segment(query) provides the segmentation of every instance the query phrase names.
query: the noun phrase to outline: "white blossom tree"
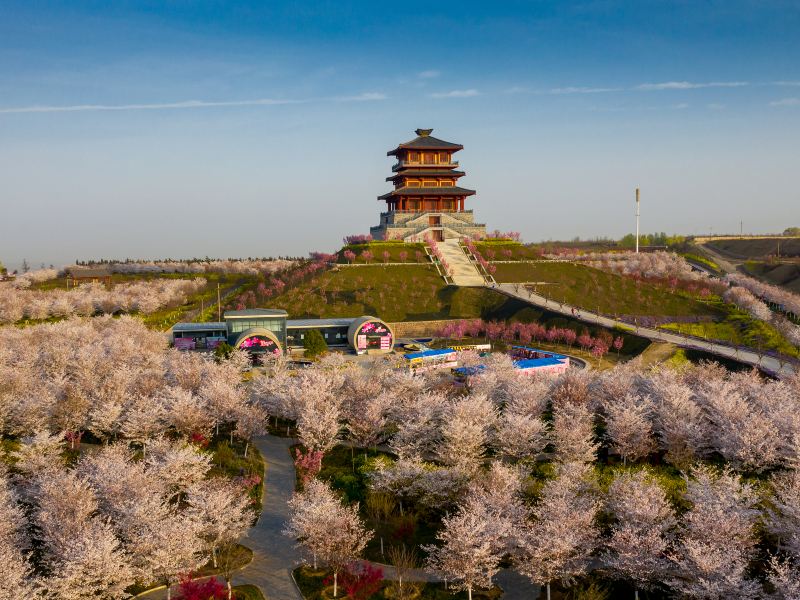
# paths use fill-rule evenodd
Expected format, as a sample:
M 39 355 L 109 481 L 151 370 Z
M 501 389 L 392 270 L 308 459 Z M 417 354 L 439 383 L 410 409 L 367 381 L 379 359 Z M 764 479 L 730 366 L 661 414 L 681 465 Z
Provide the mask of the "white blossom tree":
M 338 591 L 338 576 L 342 569 L 357 558 L 366 546 L 371 536 L 371 532 L 366 530 L 358 514 L 358 505 L 345 506 L 336 498 L 328 485 L 313 478 L 300 493 L 295 493 L 289 503 L 290 515 L 285 534 L 293 538 L 314 557 L 314 561 L 319 560 L 333 571 L 334 579 L 334 598 Z
M 467 590 L 469 600 L 475 587 L 491 588 L 491 579 L 499 570 L 499 564 L 503 555 L 505 528 L 494 519 L 485 499 L 475 495 L 469 495 L 454 515 L 445 516 L 442 520 L 442 528 L 437 535 L 439 546 L 424 546 L 423 550 L 427 551 L 426 569 L 435 574 L 440 574 L 455 584 L 455 588 Z
M 661 581 L 669 571 L 670 564 L 667 559 L 667 554 L 677 520 L 664 492 L 656 481 L 649 478 L 643 470 L 632 473 L 626 471 L 615 478 L 609 489 L 607 504 L 609 510 L 616 520 L 611 529 L 611 535 L 606 544 L 605 564 L 616 576 L 634 582 L 636 600 L 640 588 L 648 588 L 654 583 Z
M 536 584 L 546 586 L 548 600 L 550 596 L 550 583 L 558 578 L 568 585 L 577 577 L 585 573 L 589 566 L 590 556 L 597 545 L 599 535 L 593 521 L 600 504 L 588 479 L 588 471 L 584 465 L 573 462 L 563 465 L 556 479 L 547 482 L 543 488 L 539 500 L 531 510 L 531 522 L 521 536 L 521 546 L 515 557 L 517 569 Z
M 740 483 L 740 479 L 727 470 L 717 473 L 708 467 L 698 466 L 693 469 L 693 478 L 688 480 L 686 497 L 692 505 L 689 511 L 684 515 L 679 528 L 679 542 L 671 554 L 673 565 L 668 583 L 678 592 L 692 598 L 713 599 L 732 597 L 756 597 L 759 587 L 757 583 L 746 578 L 745 571 L 752 556 L 755 543 L 755 521 L 758 513 L 754 508 L 757 498 L 752 486 Z
M 614 400 L 607 401 L 604 406 L 605 412 L 606 433 L 610 440 L 611 451 L 623 457 L 623 464 L 627 464 L 628 459 L 637 460 L 646 456 L 655 449 L 655 442 L 652 436 L 651 420 L 653 407 L 650 397 L 629 393 Z

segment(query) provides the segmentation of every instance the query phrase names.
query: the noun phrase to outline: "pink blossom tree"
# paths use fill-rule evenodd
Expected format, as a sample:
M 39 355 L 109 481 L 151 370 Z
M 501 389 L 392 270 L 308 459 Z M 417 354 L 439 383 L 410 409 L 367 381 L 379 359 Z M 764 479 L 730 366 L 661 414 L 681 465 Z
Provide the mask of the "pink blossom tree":
M 616 520 L 611 530 L 611 535 L 606 544 L 605 565 L 618 577 L 632 581 L 636 590 L 635 596 L 638 600 L 638 589 L 643 588 L 647 589 L 667 576 L 670 566 L 667 555 L 677 521 L 666 495 L 657 482 L 651 479 L 642 471 L 619 474 L 611 484 L 608 495 L 608 509 Z
M 547 482 L 542 490 L 539 501 L 531 510 L 531 523 L 524 532 L 516 558 L 518 570 L 536 584 L 546 586 L 548 600 L 550 599 L 550 583 L 558 578 L 567 584 L 587 571 L 592 553 L 598 543 L 599 534 L 593 522 L 596 513 L 600 505 L 592 490 L 588 480 L 588 471 L 584 466 L 574 463 L 563 466 L 556 479 Z

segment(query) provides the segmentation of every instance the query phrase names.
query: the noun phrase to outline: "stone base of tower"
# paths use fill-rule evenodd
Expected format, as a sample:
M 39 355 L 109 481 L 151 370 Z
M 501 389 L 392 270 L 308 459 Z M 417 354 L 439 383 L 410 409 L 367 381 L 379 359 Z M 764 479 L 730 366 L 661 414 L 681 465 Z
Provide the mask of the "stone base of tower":
M 423 241 L 427 236 L 439 241 L 469 237 L 480 239 L 486 237 L 486 225 L 474 223 L 474 216 L 472 211 L 447 212 L 424 212 L 391 211 L 380 214 L 380 225 L 370 228 L 370 233 L 375 240 L 401 240 L 407 242 L 414 242 Z

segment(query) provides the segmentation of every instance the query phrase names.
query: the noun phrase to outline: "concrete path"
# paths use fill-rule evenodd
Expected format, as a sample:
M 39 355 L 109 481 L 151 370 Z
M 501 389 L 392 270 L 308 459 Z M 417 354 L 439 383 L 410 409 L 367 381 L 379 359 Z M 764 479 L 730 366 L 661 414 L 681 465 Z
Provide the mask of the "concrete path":
M 451 278 L 455 286 L 474 286 L 479 287 L 484 286 L 485 282 L 483 277 L 476 267 L 465 253 L 456 239 L 450 239 L 439 243 L 438 246 L 445 260 L 449 263 L 452 273 Z
M 518 284 L 499 284 L 492 289 L 548 310 L 566 315 L 584 322 L 610 328 L 617 326 L 622 327 L 646 339 L 670 343 L 683 348 L 699 350 L 757 367 L 769 373 L 780 376 L 792 376 L 798 365 L 787 361 L 781 361 L 774 357 L 761 355 L 751 350 L 733 347 L 719 343 L 693 338 L 656 329 L 638 326 L 593 313 L 581 308 L 550 300 Z
M 253 561 L 234 576 L 234 584 L 254 584 L 261 588 L 268 600 L 302 600 L 291 576 L 292 570 L 298 565 L 299 555 L 292 540 L 281 534 L 288 516 L 287 502 L 290 498 L 295 487 L 295 470 L 293 461 L 289 453 L 289 447 L 296 443 L 296 439 L 271 436 L 264 436 L 253 441 L 262 455 L 266 464 L 265 490 L 262 515 L 242 543 L 253 550 Z

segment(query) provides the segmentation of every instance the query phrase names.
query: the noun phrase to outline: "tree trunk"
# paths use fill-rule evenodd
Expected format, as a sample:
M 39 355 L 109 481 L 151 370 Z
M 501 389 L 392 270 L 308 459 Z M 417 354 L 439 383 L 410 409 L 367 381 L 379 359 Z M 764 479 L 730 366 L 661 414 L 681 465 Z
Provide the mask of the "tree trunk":
M 635 600 L 639 600 L 639 592 L 638 588 L 635 588 Z
M 171 586 L 169 582 L 168 581 L 166 585 L 167 591 L 167 600 L 171 600 Z
M 467 588 L 468 594 L 468 600 L 472 600 L 472 586 L 470 586 Z
M 248 458 L 247 457 L 249 446 L 249 442 L 248 440 L 245 444 L 244 454 L 244 458 Z
M 546 586 L 547 598 L 547 600 L 551 600 L 551 592 L 550 583 L 548 582 Z
M 218 565 L 217 556 L 217 552 L 216 548 L 212 548 L 212 563 L 214 568 L 216 569 Z
M 232 427 L 230 434 L 230 444 L 232 447 L 233 443 L 233 429 Z
M 315 571 L 317 568 L 317 557 L 315 552 L 313 555 L 313 567 Z
M 232 587 L 230 579 L 226 579 L 228 594 L 227 596 L 228 600 L 232 600 Z
M 338 572 L 334 570 L 334 598 L 338 597 L 337 596 L 338 584 Z

